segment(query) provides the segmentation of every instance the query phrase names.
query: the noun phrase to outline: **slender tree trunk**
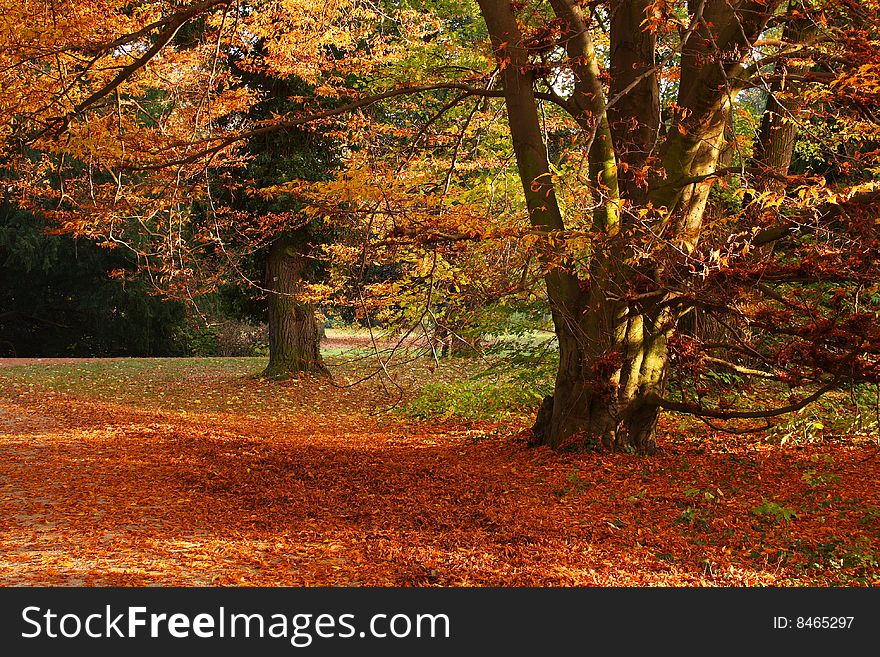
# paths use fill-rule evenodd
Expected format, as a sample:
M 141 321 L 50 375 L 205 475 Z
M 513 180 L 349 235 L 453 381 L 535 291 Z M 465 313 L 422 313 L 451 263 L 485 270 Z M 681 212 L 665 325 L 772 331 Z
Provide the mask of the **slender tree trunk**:
M 327 374 L 320 352 L 320 333 L 313 306 L 297 300 L 295 295 L 299 292 L 307 264 L 306 250 L 301 240 L 290 237 L 283 237 L 273 242 L 266 262 L 265 277 L 265 287 L 270 290 L 268 302 L 269 346 L 269 363 L 262 375 L 269 378 L 286 378 L 293 373 L 308 372 Z
M 621 196 L 632 205 L 644 204 L 647 196 L 647 168 L 653 155 L 659 134 L 660 116 L 659 80 L 655 65 L 656 37 L 654 31 L 642 29 L 643 23 L 658 11 L 651 0 L 613 0 L 611 7 L 611 62 L 609 96 L 616 101 L 608 110 L 608 121 L 620 169 L 618 176 Z
M 441 357 L 462 356 L 474 356 L 478 351 L 477 345 L 471 343 L 464 339 L 463 330 L 455 325 L 444 324 L 437 327 L 435 331 L 435 339 L 439 348 L 439 354 Z
M 809 72 L 810 67 L 802 65 L 791 65 L 785 58 L 775 64 L 775 76 L 771 83 L 764 113 L 762 119 L 759 136 L 755 149 L 755 161 L 777 176 L 787 176 L 791 164 L 802 106 L 802 100 L 798 93 L 803 85 L 789 78 L 799 76 Z M 783 33 L 783 41 L 794 44 L 801 44 L 815 36 L 818 27 L 812 21 L 802 20 L 792 20 L 786 24 Z M 765 184 L 767 188 L 783 189 L 782 180 L 770 177 Z
M 437 322 L 433 337 L 439 349 L 437 353 L 442 357 L 461 356 L 474 356 L 479 352 L 480 336 L 471 334 L 467 326 L 460 320 L 456 320 L 456 313 L 448 309 Z M 473 309 L 466 308 L 457 311 L 466 314 Z

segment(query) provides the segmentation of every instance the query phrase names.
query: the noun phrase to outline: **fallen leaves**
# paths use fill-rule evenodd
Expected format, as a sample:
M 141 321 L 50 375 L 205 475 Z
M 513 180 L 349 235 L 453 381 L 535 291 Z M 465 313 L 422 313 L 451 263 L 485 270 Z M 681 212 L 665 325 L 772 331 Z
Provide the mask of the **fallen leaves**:
M 118 362 L 120 376 L 88 379 L 88 365 L 65 365 L 58 371 L 3 368 L 0 379 L 0 581 L 5 585 L 638 586 L 876 585 L 880 500 L 876 485 L 879 459 L 875 442 L 830 441 L 807 449 L 768 446 L 752 439 L 702 436 L 697 449 L 693 440 L 677 439 L 670 423 L 661 455 L 649 458 L 604 453 L 558 454 L 542 448 L 526 448 L 523 427 L 412 421 L 374 411 L 387 402 L 380 387 L 332 388 L 316 381 L 269 383 L 247 377 L 255 362 L 236 361 L 139 361 L 135 367 Z M 796 512 L 786 519 L 772 512 L 777 508 Z M 194 408 L 186 386 L 204 403 Z M 90 385 L 65 392 L 73 380 Z

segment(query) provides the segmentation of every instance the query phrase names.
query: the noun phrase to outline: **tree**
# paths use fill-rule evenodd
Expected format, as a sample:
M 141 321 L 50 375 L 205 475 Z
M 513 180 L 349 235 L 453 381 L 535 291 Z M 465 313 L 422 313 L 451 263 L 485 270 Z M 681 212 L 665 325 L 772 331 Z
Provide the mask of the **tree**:
M 121 251 L 104 249 L 87 240 L 77 240 L 69 236 L 45 234 L 45 223 L 7 203 L 0 206 L 0 354 L 12 357 L 53 356 L 168 356 L 185 354 L 185 346 L 180 339 L 186 320 L 183 304 L 165 302 L 151 294 L 150 286 L 140 279 L 125 284 L 113 277 L 123 271 L 133 269 L 136 264 Z
M 315 277 L 314 246 L 328 235 L 321 230 L 320 221 L 296 220 L 295 215 L 300 209 L 298 201 L 284 197 L 260 198 L 246 192 L 237 199 L 227 199 L 231 205 L 250 215 L 283 214 L 291 219 L 279 226 L 269 245 L 260 250 L 263 270 L 261 283 L 268 310 L 268 335 L 269 361 L 262 375 L 279 380 L 300 372 L 327 374 L 320 352 L 321 330 L 314 305 L 300 299 L 305 284 Z M 256 137 L 244 143 L 250 157 L 244 173 L 255 188 L 267 188 L 293 179 L 316 180 L 327 176 L 335 168 L 335 150 L 332 142 L 315 131 L 292 130 L 279 135 Z M 246 66 L 233 59 L 232 68 L 237 69 L 243 84 L 263 91 L 263 98 L 246 113 L 247 121 L 258 121 L 292 111 L 292 98 L 312 96 L 312 90 L 300 80 L 262 74 L 252 61 Z M 256 48 L 255 61 L 268 55 L 264 48 Z
M 270 362 L 262 375 L 273 378 L 285 377 L 294 372 L 326 372 L 320 352 L 320 334 L 313 306 L 296 299 L 308 263 L 307 254 L 303 252 L 304 238 L 293 235 L 277 238 L 270 248 L 266 261 L 265 285 L 269 292 L 269 309 L 268 313 Z
M 463 82 L 437 82 L 435 89 L 455 89 L 473 97 L 503 97 L 530 227 L 520 237 L 539 236 L 548 299 L 559 343 L 560 359 L 554 394 L 545 400 L 534 427 L 536 441 L 558 448 L 570 439 L 648 454 L 656 449 L 655 426 L 662 409 L 690 413 L 733 430 L 748 430 L 739 421 L 771 418 L 800 408 L 836 387 L 876 379 L 876 333 L 862 331 L 876 310 L 865 301 L 865 283 L 875 274 L 872 262 L 846 258 L 872 247 L 874 236 L 864 227 L 877 197 L 870 176 L 833 185 L 818 176 L 788 176 L 794 129 L 803 119 L 791 90 L 820 101 L 810 115 L 815 125 L 831 116 L 844 133 L 858 135 L 849 146 L 869 157 L 876 128 L 831 98 L 845 87 L 864 106 L 873 86 L 867 75 L 853 77 L 856 62 L 866 60 L 857 39 L 877 38 L 863 20 L 868 16 L 859 5 L 702 2 L 512 2 L 488 0 L 477 2 L 493 45 L 496 70 Z M 345 187 L 349 199 L 359 191 L 371 231 L 379 214 L 393 227 L 371 237 L 374 244 L 407 234 L 432 246 L 435 264 L 438 244 L 472 240 L 497 240 L 506 233 L 486 220 L 475 230 L 473 208 L 453 208 L 445 199 L 406 196 L 403 188 L 425 164 L 391 181 L 382 176 L 395 168 L 378 169 L 383 191 L 370 190 L 361 182 Z M 712 377 L 731 380 L 731 376 L 778 382 L 791 398 L 777 407 L 737 409 L 707 394 Z M 768 97 L 763 117 L 749 127 L 737 110 L 739 93 L 764 88 Z M 723 329 L 723 340 L 705 340 L 679 327 L 697 313 Z M 556 146 L 552 132 L 567 123 L 580 141 Z M 818 130 L 806 137 L 822 153 L 835 146 Z M 448 100 L 422 125 L 434 127 L 457 99 Z M 460 139 L 443 160 L 454 168 Z M 435 293 L 436 267 L 430 267 L 428 298 Z M 579 158 L 586 160 L 587 176 L 580 176 Z M 418 140 L 425 130 L 420 126 L 408 138 Z
M 800 44 L 781 41 L 775 54 L 756 54 L 769 24 L 808 20 L 823 26 L 828 7 L 803 3 L 796 12 L 778 12 L 780 1 L 691 0 L 686 8 L 663 2 L 609 2 L 606 12 L 590 13 L 589 6 L 572 0 L 549 0 L 550 15 L 526 3 L 479 0 L 498 62 L 512 138 L 532 225 L 548 234 L 546 283 L 560 348 L 560 364 L 553 396 L 546 398 L 534 428 L 537 441 L 556 447 L 575 434 L 617 449 L 648 453 L 656 450 L 655 429 L 660 410 L 666 408 L 723 420 L 768 417 L 798 408 L 845 380 L 876 380 L 877 331 L 858 336 L 872 314 L 845 303 L 875 267 L 860 259 L 857 273 L 845 265 L 846 257 L 825 257 L 825 270 L 810 277 L 803 264 L 821 257 L 828 244 L 794 246 L 801 225 L 808 210 L 783 219 L 784 228 L 740 225 L 747 235 L 738 253 L 729 253 L 731 240 L 699 248 L 710 189 L 724 175 L 744 172 L 742 166 L 725 171 L 718 168 L 728 118 L 739 91 L 774 77 L 764 65 L 802 50 Z M 535 88 L 548 80 L 534 56 L 542 49 L 557 53 L 556 65 L 571 71 L 570 93 L 555 99 L 584 129 L 594 209 L 591 228 L 593 238 L 588 270 L 579 276 L 566 250 L 548 245 L 564 241 L 568 228 L 556 198 L 556 180 L 547 164 Z M 747 354 L 770 371 L 752 367 L 752 373 L 781 379 L 796 386 L 809 382 L 818 388 L 780 408 L 739 411 L 715 408 L 666 398 L 671 358 L 722 361 L 709 353 Z M 675 344 L 678 320 L 686 311 L 702 305 L 777 335 L 788 334 L 789 342 L 771 340 L 760 345 L 740 337 L 730 345 Z M 815 319 L 791 329 L 795 309 L 770 306 L 787 303 L 783 294 L 758 283 L 763 278 L 771 287 L 807 282 L 833 282 L 843 287 Z M 851 193 L 835 196 L 818 184 L 809 191 L 839 203 L 835 218 L 852 220 L 834 227 L 848 234 L 849 248 L 864 249 L 877 239 L 845 204 Z M 785 257 L 759 263 L 747 257 L 752 248 L 778 235 L 790 239 L 800 265 L 794 269 Z M 661 130 L 662 110 L 658 89 L 665 67 L 677 57 L 677 92 L 669 123 Z M 824 28 L 827 50 L 812 49 L 808 56 L 853 64 L 840 51 L 849 37 Z M 593 34 L 608 20 L 610 88 L 604 85 L 601 56 Z M 681 35 L 667 56 L 658 63 L 658 36 L 671 24 Z M 818 204 L 812 209 L 824 229 L 829 229 L 829 208 Z M 849 19 L 865 16 L 865 8 L 848 3 Z M 719 301 L 719 285 L 733 302 L 742 301 L 741 307 Z M 756 289 L 766 293 L 771 305 L 755 298 Z M 792 342 L 802 346 L 801 359 L 791 353 Z M 840 83 L 851 71 L 829 75 Z M 875 202 L 873 192 L 856 201 Z M 726 363 L 741 373 L 750 369 Z M 823 331 L 836 334 L 831 343 Z
M 241 276 L 255 250 L 265 254 L 262 274 L 248 281 L 267 298 L 270 357 L 265 374 L 276 379 L 297 371 L 326 372 L 319 352 L 319 332 L 313 306 L 298 299 L 306 274 L 315 268 L 309 252 L 317 235 L 299 216 L 295 201 L 261 199 L 252 191 L 294 178 L 317 179 L 333 166 L 329 140 L 317 136 L 317 129 L 255 130 L 308 101 L 328 66 L 338 76 L 344 68 L 336 63 L 357 36 L 354 29 L 326 33 L 310 22 L 317 14 L 333 23 L 359 20 L 346 15 L 359 3 L 342 3 L 328 14 L 318 2 L 300 2 L 301 16 L 289 5 L 267 33 L 259 3 L 243 7 L 228 1 L 209 1 L 178 7 L 161 2 L 147 3 L 132 12 L 126 3 L 102 3 L 108 19 L 100 23 L 86 4 L 49 5 L 24 38 L 11 32 L 4 35 L 6 71 L 21 95 L 9 94 L 9 128 L 20 151 L 10 150 L 20 201 L 51 218 L 60 229 L 133 250 L 151 281 L 169 296 L 189 299 Z M 208 158 L 193 156 L 216 135 L 233 136 L 243 147 L 233 160 L 216 151 Z M 118 121 L 106 124 L 109 97 Z M 309 39 L 311 50 L 290 51 Z M 48 62 L 44 68 L 29 69 L 31 62 Z M 238 183 L 232 176 L 247 178 L 250 188 Z M 48 174 L 42 166 L 55 167 L 55 176 Z

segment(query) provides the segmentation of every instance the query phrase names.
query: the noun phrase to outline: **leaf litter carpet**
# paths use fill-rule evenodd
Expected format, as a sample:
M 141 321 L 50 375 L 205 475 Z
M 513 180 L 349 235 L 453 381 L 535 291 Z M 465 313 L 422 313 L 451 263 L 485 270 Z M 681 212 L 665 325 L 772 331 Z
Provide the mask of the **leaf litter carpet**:
M 95 393 L 57 383 L 78 372 L 75 365 L 60 379 L 34 384 L 16 368 L 5 368 L 0 379 L 0 585 L 444 586 L 705 586 L 876 585 L 880 506 L 877 442 L 838 439 L 807 446 L 770 446 L 753 439 L 678 434 L 678 420 L 665 420 L 661 455 L 649 458 L 593 452 L 559 454 L 527 446 L 523 424 L 424 422 L 377 411 L 382 393 L 378 386 L 334 387 L 321 380 L 262 382 L 229 370 L 204 368 L 174 380 L 138 378 L 138 387 L 123 376 Z

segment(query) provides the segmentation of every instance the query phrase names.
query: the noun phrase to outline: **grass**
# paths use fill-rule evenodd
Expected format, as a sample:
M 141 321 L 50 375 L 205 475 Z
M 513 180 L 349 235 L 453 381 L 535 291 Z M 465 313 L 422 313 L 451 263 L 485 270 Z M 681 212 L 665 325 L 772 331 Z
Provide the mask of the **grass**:
M 386 405 L 406 417 L 426 420 L 511 421 L 524 422 L 536 412 L 544 396 L 552 393 L 552 363 L 520 362 L 497 352 L 480 358 L 462 357 L 436 359 L 404 347 L 384 369 L 376 362 L 368 331 L 329 329 L 322 352 L 337 384 L 346 385 L 364 377 L 364 372 L 387 389 L 395 401 Z M 242 401 L 233 386 L 222 399 L 210 391 L 198 393 L 199 380 L 221 373 L 231 381 L 256 376 L 266 367 L 265 357 L 208 358 L 139 358 L 91 360 L 0 367 L 0 384 L 26 394 L 28 387 L 122 403 L 147 404 L 154 408 L 224 411 Z M 760 441 L 772 445 L 807 445 L 845 436 L 875 437 L 880 420 L 875 387 L 863 386 L 855 390 L 830 393 L 802 411 L 778 418 L 773 426 L 757 435 Z M 764 385 L 747 393 L 738 393 L 737 405 L 752 408 L 785 404 L 787 391 Z M 691 416 L 669 415 L 678 425 L 677 433 L 687 436 L 703 426 Z M 292 401 L 283 390 L 272 399 L 253 399 L 254 404 L 282 409 Z M 386 380 L 386 370 L 393 380 Z
M 99 399 L 110 402 L 159 407 L 166 406 L 172 410 L 203 409 L 213 405 L 219 409 L 221 400 L 215 399 L 210 391 L 205 394 L 208 400 L 203 400 L 196 384 L 201 378 L 218 374 L 233 377 L 246 377 L 258 373 L 265 365 L 265 359 L 248 357 L 232 358 L 143 358 L 79 361 L 69 364 L 51 364 L 19 365 L 0 368 L 0 387 L 21 394 L 44 389 L 50 393 L 59 393 Z

